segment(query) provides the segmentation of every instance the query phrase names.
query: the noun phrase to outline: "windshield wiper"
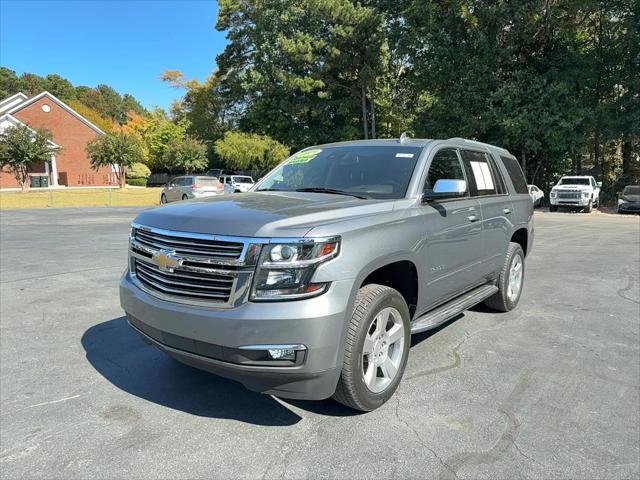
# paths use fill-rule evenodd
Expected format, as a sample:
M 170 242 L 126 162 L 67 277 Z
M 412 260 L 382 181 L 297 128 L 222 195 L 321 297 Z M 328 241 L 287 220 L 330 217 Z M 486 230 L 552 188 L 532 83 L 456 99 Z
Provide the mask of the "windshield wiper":
M 349 192 L 335 189 L 319 187 L 307 187 L 303 188 L 299 188 L 294 191 L 299 192 L 324 193 L 331 194 L 346 195 L 361 199 L 366 199 L 370 197 L 368 197 Z
M 291 191 L 289 190 L 282 189 L 276 188 L 263 188 L 256 190 L 256 192 L 265 191 Z

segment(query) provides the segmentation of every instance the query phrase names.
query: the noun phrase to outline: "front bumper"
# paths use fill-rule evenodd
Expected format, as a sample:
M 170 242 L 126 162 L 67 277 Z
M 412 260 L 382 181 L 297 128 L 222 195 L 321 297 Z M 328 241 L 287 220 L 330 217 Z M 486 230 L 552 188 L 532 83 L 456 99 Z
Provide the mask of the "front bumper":
M 626 203 L 619 204 L 618 207 L 618 212 L 621 213 L 640 213 L 640 202 L 624 202 Z
M 591 199 L 590 197 L 570 198 L 562 198 L 554 197 L 556 198 L 550 197 L 550 204 L 554 205 L 563 206 L 582 206 L 580 207 L 588 206 L 589 202 Z
M 353 281 L 334 282 L 327 293 L 307 300 L 280 302 L 244 303 L 237 307 L 224 309 L 184 305 L 161 300 L 143 291 L 131 282 L 129 275 L 124 274 L 120 284 L 120 300 L 129 322 L 136 332 L 181 362 L 241 382 L 247 389 L 288 398 L 309 399 L 322 399 L 330 397 L 334 393 L 341 370 L 346 311 Z M 239 353 L 238 347 L 250 345 L 266 345 L 271 344 L 301 344 L 307 347 L 301 360 L 294 365 L 278 366 L 249 364 Z

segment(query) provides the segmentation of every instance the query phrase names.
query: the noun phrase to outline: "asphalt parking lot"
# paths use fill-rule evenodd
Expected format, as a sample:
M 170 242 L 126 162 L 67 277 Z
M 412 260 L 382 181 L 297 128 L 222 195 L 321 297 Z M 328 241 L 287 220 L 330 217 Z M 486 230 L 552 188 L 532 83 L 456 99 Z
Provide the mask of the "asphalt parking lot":
M 128 226 L 137 208 L 0 211 L 0 477 L 5 478 L 443 478 L 639 478 L 640 470 L 640 218 L 602 215 L 536 213 L 536 246 L 528 259 L 524 293 L 519 308 L 505 315 L 477 307 L 434 332 L 415 336 L 405 377 L 393 399 L 379 410 L 359 415 L 330 400 L 321 402 L 286 401 L 246 391 L 242 386 L 180 364 L 142 342 L 127 326 L 118 302 L 117 283 L 125 265 Z

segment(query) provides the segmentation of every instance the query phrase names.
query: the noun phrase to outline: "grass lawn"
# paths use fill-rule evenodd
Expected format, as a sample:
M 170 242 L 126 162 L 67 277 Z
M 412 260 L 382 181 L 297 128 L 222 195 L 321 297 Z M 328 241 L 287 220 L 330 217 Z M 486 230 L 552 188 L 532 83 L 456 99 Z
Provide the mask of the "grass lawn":
M 25 193 L 12 191 L 8 192 L 0 192 L 0 208 L 4 209 L 19 208 L 73 207 L 106 206 L 151 206 L 159 204 L 159 199 L 161 188 L 131 188 L 119 189 L 66 188 L 64 189 L 36 190 Z

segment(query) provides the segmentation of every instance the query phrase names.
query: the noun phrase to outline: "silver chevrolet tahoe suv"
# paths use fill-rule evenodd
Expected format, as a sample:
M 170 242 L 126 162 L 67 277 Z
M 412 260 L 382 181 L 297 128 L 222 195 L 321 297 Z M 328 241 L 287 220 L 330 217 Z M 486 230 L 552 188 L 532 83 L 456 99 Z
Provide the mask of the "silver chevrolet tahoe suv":
M 120 283 L 121 304 L 133 329 L 144 339 L 184 363 L 242 382 L 248 389 L 287 398 L 320 399 L 332 397 L 353 408 L 368 412 L 388 401 L 402 379 L 413 333 L 431 330 L 481 301 L 502 312 L 515 308 L 522 292 L 526 257 L 533 245 L 533 204 L 522 172 L 514 156 L 502 148 L 464 139 L 424 140 L 403 138 L 399 140 L 375 140 L 338 143 L 307 148 L 286 159 L 246 193 L 193 200 L 144 211 L 133 221 L 129 243 L 129 266 Z

